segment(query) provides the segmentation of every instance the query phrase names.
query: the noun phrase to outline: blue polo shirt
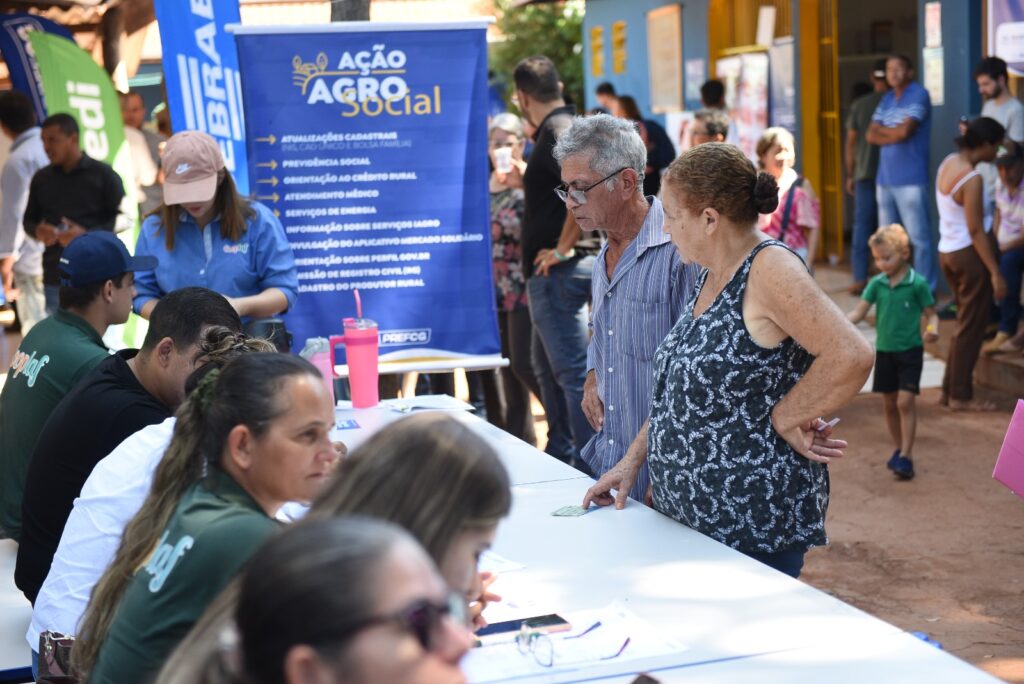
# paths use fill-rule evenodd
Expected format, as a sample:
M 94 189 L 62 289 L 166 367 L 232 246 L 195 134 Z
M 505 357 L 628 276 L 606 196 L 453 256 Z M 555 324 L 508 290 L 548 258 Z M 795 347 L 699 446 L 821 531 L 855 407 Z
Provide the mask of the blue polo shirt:
M 293 253 L 281 223 L 268 208 L 257 202 L 251 202 L 256 215 L 248 221 L 246 231 L 236 243 L 221 236 L 220 217 L 215 218 L 201 231 L 192 217 L 183 211 L 176 231 L 173 250 L 167 250 L 159 215 L 151 215 L 143 224 L 136 247 L 136 255 L 152 255 L 158 257 L 159 265 L 155 270 L 137 273 L 135 283 L 137 294 L 133 302 L 137 313 L 148 300 L 161 297 L 174 290 L 189 286 L 202 286 L 229 297 L 253 296 L 271 287 L 279 288 L 287 296 L 289 308 L 294 305 L 298 289 L 298 277 Z
M 913 134 L 903 142 L 881 146 L 876 184 L 888 186 L 927 185 L 930 132 L 931 121 L 930 117 L 931 109 L 930 97 L 926 89 L 917 82 L 910 82 L 900 98 L 896 97 L 895 91 L 891 90 L 883 96 L 871 119 L 885 127 L 895 128 L 908 118 L 914 118 L 918 123 Z

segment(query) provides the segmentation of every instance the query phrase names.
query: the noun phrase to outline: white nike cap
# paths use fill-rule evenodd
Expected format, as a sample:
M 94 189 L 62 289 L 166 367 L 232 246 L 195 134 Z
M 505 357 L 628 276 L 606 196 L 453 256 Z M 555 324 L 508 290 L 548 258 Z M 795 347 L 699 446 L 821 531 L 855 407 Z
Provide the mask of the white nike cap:
M 209 201 L 215 196 L 218 184 L 218 172 L 226 166 L 221 150 L 217 142 L 208 134 L 198 131 L 184 131 L 173 136 L 167 141 L 161 158 L 162 168 L 164 172 L 164 202 L 168 205 L 194 204 Z

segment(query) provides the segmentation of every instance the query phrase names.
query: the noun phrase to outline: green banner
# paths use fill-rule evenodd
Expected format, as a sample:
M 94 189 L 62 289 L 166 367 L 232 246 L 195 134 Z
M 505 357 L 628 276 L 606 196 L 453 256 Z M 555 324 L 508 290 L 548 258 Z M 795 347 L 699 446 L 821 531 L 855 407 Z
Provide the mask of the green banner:
M 34 31 L 29 36 L 41 75 L 48 114 L 70 113 L 79 124 L 81 148 L 91 157 L 111 165 L 121 178 L 126 192 L 126 199 L 121 206 L 122 217 L 117 224 L 129 227 L 118 234 L 132 252 L 138 233 L 138 206 L 135 200 L 135 182 L 129 147 L 125 135 L 118 95 L 108 74 L 91 57 L 75 43 L 60 36 Z M 112 346 L 138 347 L 147 326 L 133 315 L 125 326 L 113 326 L 104 339 Z

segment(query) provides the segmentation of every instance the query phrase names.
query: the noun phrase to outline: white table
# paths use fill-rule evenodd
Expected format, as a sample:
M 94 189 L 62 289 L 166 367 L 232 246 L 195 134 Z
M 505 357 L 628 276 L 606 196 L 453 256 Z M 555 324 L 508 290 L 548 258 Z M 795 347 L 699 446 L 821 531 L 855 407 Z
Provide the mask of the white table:
M 508 519 L 501 523 L 493 550 L 526 568 L 502 575 L 493 587 L 497 593 L 519 602 L 524 616 L 600 608 L 613 601 L 622 601 L 640 616 L 687 647 L 668 662 L 659 661 L 654 677 L 667 682 L 704 681 L 814 681 L 885 682 L 908 681 L 991 682 L 993 678 L 904 632 L 806 584 L 783 575 L 633 501 L 624 510 L 600 509 L 578 518 L 551 517 L 550 513 L 561 506 L 579 503 L 592 480 L 465 412 L 450 412 L 494 444 L 513 481 L 513 508 Z M 352 417 L 362 425 L 354 444 L 403 414 L 388 410 L 339 411 L 339 418 Z M 606 681 L 627 682 L 633 678 L 614 677 Z M 763 680 L 759 674 L 762 669 L 771 675 Z
M 468 425 L 487 440 L 496 450 L 509 473 L 513 485 L 574 479 L 583 481 L 587 478 L 583 473 L 547 455 L 526 443 L 495 427 L 466 411 L 444 411 L 447 415 Z M 336 409 L 336 415 L 338 422 L 353 419 L 359 424 L 359 429 L 334 430 L 332 437 L 343 441 L 351 451 L 384 426 L 409 414 L 387 408 L 369 409 Z
M 18 545 L 12 540 L 3 538 L 0 542 L 0 681 L 8 681 L 18 675 L 27 674 L 23 671 L 31 666 L 31 655 L 24 636 L 27 631 L 31 615 L 31 605 L 14 583 L 14 572 Z
M 424 373 L 436 373 L 453 372 L 459 369 L 469 371 L 497 369 L 507 367 L 511 362 L 499 354 L 483 356 L 473 356 L 458 358 L 421 358 L 386 360 L 381 359 L 378 363 L 378 371 L 380 375 L 409 373 L 413 372 Z M 348 366 L 344 364 L 339 364 L 334 367 L 337 376 L 346 379 L 349 375 Z
M 699 665 L 654 673 L 652 675 L 665 684 L 821 684 L 919 684 L 923 682 L 969 682 L 996 684 L 1001 681 L 905 632 L 878 639 L 860 641 L 855 644 L 836 642 L 762 656 Z M 615 678 L 596 681 L 629 683 L 633 678 Z

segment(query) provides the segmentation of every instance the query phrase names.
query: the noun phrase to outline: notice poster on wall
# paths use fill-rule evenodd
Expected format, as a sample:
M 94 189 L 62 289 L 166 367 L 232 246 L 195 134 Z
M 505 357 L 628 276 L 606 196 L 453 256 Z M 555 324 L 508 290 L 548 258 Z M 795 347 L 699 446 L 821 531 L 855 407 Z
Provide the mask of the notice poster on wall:
M 944 48 L 939 47 L 935 48 L 924 48 L 922 52 L 923 74 L 923 83 L 930 96 L 932 106 L 940 106 L 944 104 Z
M 761 135 L 768 125 L 768 93 L 769 59 L 767 53 L 751 53 L 740 55 L 741 67 L 737 87 L 736 103 L 734 111 L 739 140 L 738 145 L 749 158 L 756 162 L 756 145 Z
M 306 338 L 340 332 L 343 318 L 357 315 L 353 290 L 360 291 L 363 315 L 379 323 L 381 360 L 459 357 L 499 353 L 492 268 L 488 194 L 486 21 L 439 25 L 344 23 L 303 27 L 235 26 L 246 106 L 250 169 L 257 198 L 279 214 L 294 251 L 299 272 L 299 297 L 285 319 L 299 347 Z
M 776 40 L 769 52 L 770 80 L 770 125 L 784 127 L 795 135 L 797 122 L 796 94 L 794 66 L 794 40 L 792 36 Z
M 700 58 L 690 59 L 685 61 L 685 97 L 688 102 L 700 103 L 700 89 L 706 79 L 705 60 Z
M 650 78 L 650 91 L 651 111 L 655 113 L 664 113 L 682 110 L 683 104 L 683 58 L 681 9 L 680 5 L 668 5 L 647 13 L 648 49 L 648 70 Z
M 1004 59 L 1008 64 L 1010 73 L 1019 76 L 1024 76 L 1024 5 L 1018 0 L 988 0 L 988 41 L 989 53 Z
M 665 113 L 665 128 L 666 132 L 673 144 L 675 151 L 677 157 L 692 147 L 692 130 L 695 118 L 695 111 L 680 111 L 676 112 Z

